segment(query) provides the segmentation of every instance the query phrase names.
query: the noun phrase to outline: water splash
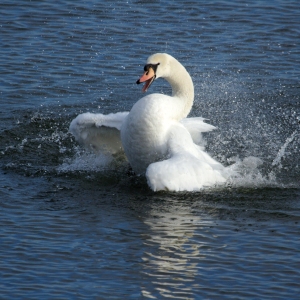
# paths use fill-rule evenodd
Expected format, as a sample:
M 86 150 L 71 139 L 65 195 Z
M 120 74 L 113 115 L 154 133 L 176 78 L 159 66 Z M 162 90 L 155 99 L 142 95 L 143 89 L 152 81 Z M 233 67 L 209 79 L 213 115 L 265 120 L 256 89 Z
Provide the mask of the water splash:
M 106 154 L 101 153 L 97 154 L 84 151 L 84 152 L 78 148 L 74 158 L 66 158 L 64 162 L 57 168 L 58 173 L 64 173 L 80 171 L 86 171 L 95 172 L 101 170 L 103 170 L 111 164 L 113 160 L 113 156 Z
M 264 174 L 263 169 L 265 163 L 261 158 L 250 156 L 243 159 L 239 159 L 238 157 L 232 158 L 235 162 L 227 168 L 229 176 L 226 183 L 227 187 L 233 187 L 237 188 L 244 187 L 250 188 L 269 187 L 274 187 L 279 185 L 276 178 L 276 174 L 272 171 L 267 174 Z
M 278 152 L 276 157 L 273 161 L 272 163 L 272 167 L 278 167 L 280 170 L 282 167 L 281 160 L 283 159 L 286 153 L 286 149 L 291 142 L 293 142 L 294 139 L 297 133 L 297 130 L 295 130 L 290 137 L 288 137 L 283 145 Z

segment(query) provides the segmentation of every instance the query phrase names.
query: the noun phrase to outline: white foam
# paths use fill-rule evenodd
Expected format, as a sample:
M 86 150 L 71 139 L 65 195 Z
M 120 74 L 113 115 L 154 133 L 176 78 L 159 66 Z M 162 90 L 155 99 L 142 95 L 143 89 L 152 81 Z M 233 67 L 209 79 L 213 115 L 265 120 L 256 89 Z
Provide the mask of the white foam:
M 97 154 L 96 154 L 88 152 L 77 152 L 75 156 L 76 157 L 66 159 L 63 164 L 58 167 L 56 171 L 64 173 L 66 172 L 85 171 L 97 171 L 105 169 L 113 160 L 113 157 L 109 155 L 101 154 L 103 153 Z
M 250 188 L 267 187 L 271 187 L 278 186 L 276 179 L 275 172 L 270 172 L 267 174 L 263 174 L 261 168 L 264 164 L 263 160 L 257 157 L 249 156 L 242 160 L 238 158 L 234 158 L 236 162 L 228 167 L 227 168 L 228 174 L 228 178 L 226 184 L 227 186 L 234 187 L 246 187 Z

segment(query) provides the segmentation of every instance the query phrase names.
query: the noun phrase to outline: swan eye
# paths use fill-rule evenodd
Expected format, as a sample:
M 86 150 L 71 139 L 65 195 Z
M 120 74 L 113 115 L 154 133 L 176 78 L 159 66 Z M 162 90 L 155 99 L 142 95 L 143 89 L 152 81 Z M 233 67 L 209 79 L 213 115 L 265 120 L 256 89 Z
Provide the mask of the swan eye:
M 159 65 L 161 64 L 159 63 L 155 64 L 148 64 L 144 66 L 144 71 L 147 72 L 147 76 L 148 74 L 149 70 L 151 67 L 154 71 L 155 74 L 158 66 Z
M 145 72 L 149 72 L 149 70 L 152 65 L 150 64 L 148 64 L 144 66 L 144 70 Z

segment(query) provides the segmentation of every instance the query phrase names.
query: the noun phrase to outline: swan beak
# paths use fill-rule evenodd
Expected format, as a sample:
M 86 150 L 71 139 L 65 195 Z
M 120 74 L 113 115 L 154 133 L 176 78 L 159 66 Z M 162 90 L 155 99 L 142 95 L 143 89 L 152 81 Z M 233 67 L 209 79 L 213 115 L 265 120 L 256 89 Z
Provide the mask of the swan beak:
M 145 70 L 145 72 L 136 83 L 139 84 L 145 82 L 145 86 L 144 84 L 142 91 L 145 92 L 146 92 L 154 80 L 156 76 L 155 73 L 154 69 L 150 66 L 146 72 Z

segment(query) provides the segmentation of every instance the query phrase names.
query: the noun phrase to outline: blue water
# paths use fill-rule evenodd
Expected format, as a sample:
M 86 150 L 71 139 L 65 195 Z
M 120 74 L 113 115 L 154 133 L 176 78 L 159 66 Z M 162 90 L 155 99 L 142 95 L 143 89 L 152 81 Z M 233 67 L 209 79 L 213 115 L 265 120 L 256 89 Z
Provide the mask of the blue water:
M 300 291 L 299 251 L 300 217 L 300 93 L 300 7 L 298 1 L 104 1 L 24 1 L 18 5 L 13 1 L 2 1 L 0 5 L 0 208 L 0 299 L 6 299 L 237 299 L 298 299 Z M 206 136 L 208 152 L 226 166 L 236 162 L 244 170 L 240 177 L 221 189 L 204 190 L 198 193 L 152 193 L 143 179 L 129 174 L 127 161 L 110 161 L 107 157 L 94 155 L 81 148 L 68 132 L 69 123 L 77 114 L 88 111 L 105 113 L 129 110 L 142 95 L 141 87 L 134 84 L 142 73 L 147 56 L 156 52 L 166 52 L 177 58 L 191 74 L 195 87 L 195 101 L 191 115 L 208 118 L 218 129 Z M 170 87 L 162 80 L 156 80 L 148 92 L 170 93 Z

